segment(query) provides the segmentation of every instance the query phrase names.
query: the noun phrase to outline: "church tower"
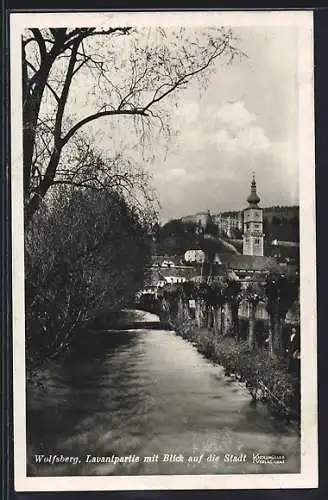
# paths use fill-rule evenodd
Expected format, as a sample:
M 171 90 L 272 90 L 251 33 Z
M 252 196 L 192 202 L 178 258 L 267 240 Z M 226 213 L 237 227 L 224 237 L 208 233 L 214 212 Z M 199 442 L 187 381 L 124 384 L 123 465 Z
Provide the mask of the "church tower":
M 249 205 L 243 212 L 243 255 L 263 256 L 264 251 L 263 246 L 264 241 L 263 226 L 263 210 L 258 205 L 260 201 L 260 198 L 257 193 L 256 188 L 255 174 L 253 172 L 253 178 L 251 184 L 251 192 L 247 199 Z

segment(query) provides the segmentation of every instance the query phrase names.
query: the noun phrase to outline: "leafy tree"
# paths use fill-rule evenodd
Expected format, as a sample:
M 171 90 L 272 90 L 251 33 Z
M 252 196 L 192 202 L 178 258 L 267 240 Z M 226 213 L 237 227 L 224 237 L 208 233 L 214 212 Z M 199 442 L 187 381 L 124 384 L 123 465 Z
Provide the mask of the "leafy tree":
M 129 26 L 109 26 L 105 28 L 55 28 L 43 29 L 33 28 L 26 30 L 22 38 L 23 134 L 24 193 L 26 223 L 29 223 L 48 191 L 56 181 L 59 170 L 66 170 L 69 166 L 65 159 L 67 146 L 79 138 L 79 133 L 97 120 L 118 118 L 132 121 L 143 143 L 155 122 L 161 131 L 170 132 L 169 123 L 170 112 L 182 90 L 194 79 L 205 85 L 210 72 L 214 70 L 216 59 L 223 57 L 228 61 L 240 53 L 234 45 L 234 37 L 230 29 L 218 28 L 204 29 L 196 32 L 187 28 L 173 29 L 154 28 L 134 29 Z
M 183 222 L 179 219 L 172 219 L 162 226 L 161 231 L 161 237 L 164 238 L 170 236 L 174 236 L 183 237 L 185 232 L 185 227 Z
M 190 221 L 186 221 L 185 223 L 184 221 L 184 229 L 185 233 L 191 235 L 195 235 L 196 233 L 197 224 L 194 222 Z
M 208 212 L 204 231 L 206 235 L 215 236 L 217 236 L 218 232 L 218 230 L 217 226 L 214 222 L 212 215 Z
M 276 226 L 280 226 L 282 222 L 281 217 L 275 216 L 273 216 L 272 220 L 272 224 Z
M 197 287 L 193 281 L 186 281 L 182 283 L 182 287 L 181 288 L 184 299 L 185 300 L 195 299 L 197 296 Z
M 238 239 L 242 239 L 243 233 L 243 231 L 238 228 L 233 228 L 232 230 L 233 238 Z
M 159 236 L 160 230 L 161 229 L 159 223 L 157 222 L 156 221 L 152 228 L 152 233 L 155 240 L 157 241 Z

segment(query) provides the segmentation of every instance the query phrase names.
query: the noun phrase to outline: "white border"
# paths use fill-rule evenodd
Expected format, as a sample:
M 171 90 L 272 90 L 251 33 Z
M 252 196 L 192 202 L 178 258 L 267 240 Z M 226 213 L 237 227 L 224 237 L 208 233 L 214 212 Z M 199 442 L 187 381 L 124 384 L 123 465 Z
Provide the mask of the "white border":
M 313 16 L 311 11 L 249 12 L 206 12 L 98 13 L 87 12 L 69 13 L 10 13 L 11 87 L 11 159 L 12 207 L 12 238 L 13 258 L 12 277 L 13 297 L 14 443 L 14 482 L 16 491 L 67 491 L 203 489 L 245 489 L 318 488 L 317 399 L 316 305 L 315 196 L 314 122 L 313 73 Z M 192 475 L 83 477 L 26 477 L 25 374 L 24 309 L 24 273 L 22 131 L 21 49 L 20 37 L 23 29 L 32 25 L 40 27 L 70 25 L 86 26 L 103 24 L 108 19 L 121 24 L 146 25 L 203 25 L 260 26 L 294 26 L 298 27 L 299 83 L 299 159 L 301 278 L 301 332 L 302 352 L 301 369 L 302 377 L 301 400 L 301 474 Z

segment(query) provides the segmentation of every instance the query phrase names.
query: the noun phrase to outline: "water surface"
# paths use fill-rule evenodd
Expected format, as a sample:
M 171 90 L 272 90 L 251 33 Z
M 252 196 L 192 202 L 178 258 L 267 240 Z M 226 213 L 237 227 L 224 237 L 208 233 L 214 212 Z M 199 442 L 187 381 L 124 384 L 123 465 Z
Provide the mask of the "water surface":
M 294 428 L 276 420 L 261 404 L 254 405 L 245 387 L 224 376 L 223 369 L 206 360 L 194 347 L 171 331 L 138 329 L 127 331 L 107 331 L 90 333 L 79 353 L 64 364 L 52 362 L 40 372 L 40 388 L 27 391 L 28 471 L 29 475 L 50 476 L 71 475 L 206 474 L 256 473 L 282 473 L 299 472 L 299 436 Z M 252 453 L 264 455 L 285 455 L 285 464 L 263 464 L 254 462 Z M 126 463 L 94 463 L 90 457 L 132 456 Z M 39 454 L 50 460 L 49 456 L 72 457 L 71 462 L 35 463 Z M 235 455 L 241 462 L 224 462 L 225 454 Z M 173 455 L 170 461 L 163 462 L 164 454 Z

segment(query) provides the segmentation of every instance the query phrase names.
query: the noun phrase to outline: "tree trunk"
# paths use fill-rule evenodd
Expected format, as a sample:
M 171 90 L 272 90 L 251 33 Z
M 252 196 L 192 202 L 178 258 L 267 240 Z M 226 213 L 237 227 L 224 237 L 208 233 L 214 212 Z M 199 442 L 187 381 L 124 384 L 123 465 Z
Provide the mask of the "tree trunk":
M 24 199 L 28 201 L 30 190 L 31 172 L 37 125 L 42 99 L 47 80 L 52 66 L 53 60 L 49 55 L 46 56 L 42 55 L 41 67 L 38 73 L 38 77 L 31 95 L 28 86 L 28 77 L 26 56 L 24 46 L 23 48 L 23 70 L 22 74 L 23 78 L 23 159 L 24 181 Z
M 182 298 L 179 295 L 178 301 L 178 305 L 177 318 L 178 322 L 183 323 L 184 319 L 184 310 Z
M 277 311 L 275 311 L 273 315 L 273 350 L 277 355 L 281 355 L 282 351 L 282 337 L 281 324 L 281 320 Z
M 165 302 L 165 305 L 167 313 L 168 320 L 171 321 L 172 321 L 171 309 L 171 305 L 169 301 L 165 299 L 164 298 Z
M 268 348 L 270 356 L 271 357 L 273 357 L 274 351 L 273 347 L 274 327 L 274 320 L 272 314 L 269 314 L 269 331 L 268 344 Z
M 214 333 L 216 337 L 219 335 L 219 329 L 218 314 L 218 310 L 217 306 L 214 306 L 213 309 L 213 325 Z
M 198 328 L 201 328 L 201 307 L 200 300 L 201 299 L 197 298 L 195 300 L 195 318 L 196 324 Z
M 226 322 L 224 306 L 222 304 L 220 307 L 220 326 L 221 334 L 223 337 L 226 333 Z
M 184 313 L 185 320 L 190 320 L 192 316 L 191 310 L 189 306 L 189 301 L 190 300 L 186 299 L 183 301 Z
M 232 326 L 235 336 L 235 337 L 238 342 L 240 337 L 239 328 L 239 319 L 238 312 L 239 306 L 235 304 L 231 306 L 231 312 Z
M 201 309 L 201 328 L 203 328 L 207 326 L 207 318 L 206 309 L 206 305 L 203 299 L 201 301 L 200 311 Z
M 248 342 L 250 350 L 254 350 L 255 346 L 255 329 L 256 311 L 256 307 L 255 305 L 250 303 L 249 325 L 249 333 Z
M 207 327 L 210 331 L 213 327 L 213 308 L 212 306 L 208 306 L 207 309 Z
M 227 335 L 231 333 L 231 308 L 227 302 L 223 307 L 224 311 L 224 335 Z

